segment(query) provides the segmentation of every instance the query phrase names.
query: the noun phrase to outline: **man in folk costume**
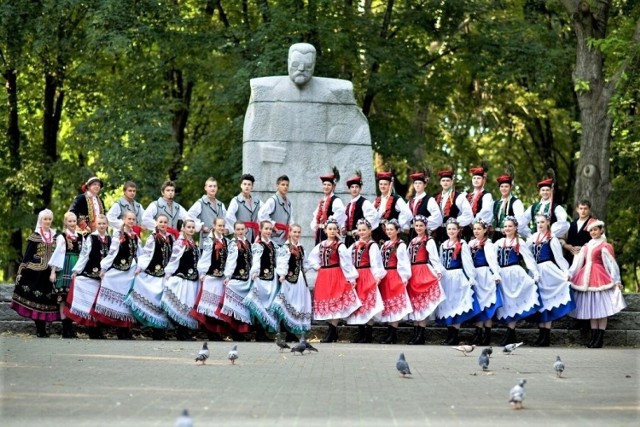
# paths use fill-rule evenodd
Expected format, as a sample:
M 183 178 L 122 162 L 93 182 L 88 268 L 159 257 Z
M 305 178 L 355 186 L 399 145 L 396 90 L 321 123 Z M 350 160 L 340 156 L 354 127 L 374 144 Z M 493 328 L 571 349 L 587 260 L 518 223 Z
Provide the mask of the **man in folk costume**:
M 560 242 L 564 251 L 564 255 L 570 265 L 573 261 L 574 256 L 578 254 L 583 246 L 591 240 L 591 235 L 587 230 L 591 222 L 597 220 L 591 214 L 591 201 L 584 199 L 578 202 L 576 209 L 578 216 L 575 220 L 570 223 L 569 229 L 565 239 L 560 239 Z
M 524 224 L 529 225 L 530 228 L 523 229 L 523 236 L 527 238 L 536 230 L 535 217 L 540 214 L 547 216 L 550 220 L 551 228 L 551 234 L 555 237 L 560 238 L 566 235 L 569 229 L 570 224 L 568 220 L 568 216 L 566 211 L 553 197 L 554 179 L 555 173 L 551 170 L 548 171 L 549 177 L 544 179 L 537 184 L 541 199 L 526 210 L 523 215 L 524 220 Z
M 492 221 L 493 232 L 492 241 L 495 242 L 500 239 L 505 237 L 503 232 L 504 222 L 507 217 L 512 216 L 516 218 L 518 225 L 518 234 L 522 235 L 522 230 L 526 228 L 526 224 L 523 219 L 524 210 L 524 206 L 521 200 L 512 194 L 514 175 L 513 169 L 509 167 L 506 174 L 499 176 L 497 179 L 501 196 L 493 205 L 493 223 Z
M 474 167 L 469 170 L 472 175 L 472 182 L 473 190 L 467 193 L 466 197 L 471 207 L 472 214 L 474 218 L 473 222 L 480 220 L 487 224 L 491 224 L 493 219 L 493 206 L 494 202 L 492 194 L 484 188 L 488 170 L 488 165 L 485 163 L 479 167 Z M 472 225 L 464 228 L 463 234 L 466 240 L 470 241 L 473 237 Z
M 137 192 L 137 185 L 131 181 L 126 181 L 123 187 L 123 196 L 113 204 L 106 215 L 109 226 L 113 228 L 114 230 L 119 229 L 123 226 L 123 220 L 124 214 L 128 211 L 133 212 L 136 216 L 136 224 L 142 224 L 142 217 L 144 210 L 141 205 L 135 199 Z
M 210 176 L 206 181 L 204 186 L 205 194 L 189 208 L 188 213 L 189 217 L 195 221 L 196 227 L 200 229 L 200 235 L 199 244 L 201 251 L 204 240 L 213 227 L 213 223 L 216 218 L 226 218 L 226 208 L 223 202 L 216 198 L 218 187 L 217 180 Z
M 169 221 L 169 226 L 166 231 L 172 235 L 177 239 L 180 235 L 181 222 L 191 218 L 188 214 L 187 210 L 178 203 L 174 201 L 176 185 L 173 181 L 169 180 L 164 182 L 161 188 L 162 197 L 150 204 L 143 213 L 142 226 L 149 230 L 154 230 L 157 217 L 160 213 L 166 215 Z M 196 231 L 199 231 L 199 227 L 196 224 Z
M 96 219 L 98 215 L 105 213 L 104 203 L 99 195 L 104 183 L 96 176 L 90 178 L 82 185 L 81 190 L 82 193 L 75 197 L 68 210 L 76 214 L 78 222 L 78 233 L 85 235 L 90 233 L 96 230 Z
M 289 189 L 289 179 L 287 175 L 282 175 L 276 179 L 277 188 L 276 193 L 268 199 L 261 207 L 258 214 L 258 222 L 269 221 L 273 224 L 273 230 L 271 239 L 275 244 L 280 245 L 284 244 L 288 237 L 289 225 L 293 224 L 293 213 L 291 200 L 287 196 Z
M 244 222 L 246 229 L 245 239 L 252 244 L 259 233 L 258 213 L 262 203 L 258 198 L 253 196 L 252 192 L 255 181 L 254 175 L 244 173 L 241 177 L 241 193 L 239 194 L 230 201 L 225 217 L 227 230 L 234 230 L 235 224 L 238 221 Z
M 344 226 L 342 230 L 345 236 L 345 245 L 349 247 L 358 239 L 357 229 L 357 223 L 359 219 L 363 218 L 367 219 L 372 226 L 372 231 L 378 227 L 379 221 L 376 209 L 371 202 L 360 195 L 361 189 L 363 184 L 360 171 L 356 169 L 356 174 L 347 180 L 346 184 L 352 197 L 351 201 L 346 205 L 346 218 Z
M 314 232 L 316 245 L 327 238 L 326 234 L 324 231 L 324 225 L 329 217 L 333 217 L 338 223 L 339 229 L 343 228 L 346 217 L 344 204 L 341 199 L 334 194 L 335 188 L 340 179 L 339 170 L 334 165 L 333 173 L 319 176 L 322 182 L 323 197 L 319 202 L 318 206 L 314 211 L 310 226 Z
M 455 218 L 458 224 L 461 229 L 471 224 L 473 217 L 470 204 L 464 194 L 456 191 L 453 182 L 454 170 L 443 170 L 438 172 L 440 179 L 440 184 L 443 190 L 435 197 L 438 205 L 442 213 L 443 223 L 446 224 L 447 220 L 451 218 Z M 440 244 L 448 239 L 446 231 L 446 226 L 439 227 L 435 236 L 436 243 Z
M 375 199 L 374 203 L 381 226 L 375 229 L 372 234 L 373 240 L 379 243 L 389 239 L 385 232 L 383 225 L 392 219 L 398 220 L 402 231 L 408 231 L 413 217 L 406 202 L 398 195 L 394 193 L 393 188 L 394 177 L 392 172 L 381 172 L 376 175 L 380 192 L 380 196 Z
M 427 195 L 425 191 L 429 178 L 430 172 L 424 171 L 419 171 L 409 175 L 413 182 L 413 186 L 415 193 L 414 197 L 408 202 L 408 207 L 412 215 L 412 221 L 417 215 L 421 215 L 427 219 L 427 225 L 428 233 L 431 234 L 443 224 L 442 214 L 434 198 Z M 410 230 L 409 241 L 417 235 L 412 227 Z

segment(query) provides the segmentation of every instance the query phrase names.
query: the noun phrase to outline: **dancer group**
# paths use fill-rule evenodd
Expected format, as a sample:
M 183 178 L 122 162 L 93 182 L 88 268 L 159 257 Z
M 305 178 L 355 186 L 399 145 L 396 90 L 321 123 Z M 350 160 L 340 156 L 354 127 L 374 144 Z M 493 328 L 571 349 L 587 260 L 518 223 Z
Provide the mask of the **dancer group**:
M 103 327 L 115 327 L 118 339 L 133 339 L 131 329 L 138 324 L 153 328 L 153 339 L 165 339 L 165 330 L 174 329 L 179 340 L 192 340 L 194 331 L 205 329 L 212 340 L 227 335 L 240 340 L 253 330 L 257 340 L 267 340 L 269 333 L 287 332 L 290 340 L 308 333 L 312 320 L 326 320 L 329 329 L 322 342 L 337 342 L 339 321 L 358 326 L 357 343 L 373 342 L 373 324 L 387 324 L 387 334 L 380 342 L 396 344 L 398 323 L 411 320 L 415 329 L 407 344 L 425 344 L 427 323 L 431 321 L 448 329 L 444 344 L 455 345 L 460 341 L 459 328 L 464 321 L 476 325 L 471 344 L 493 344 L 492 327 L 497 322 L 507 326 L 501 345 L 517 342 L 516 323 L 525 318 L 539 323 L 539 335 L 533 346 L 550 346 L 552 322 L 567 315 L 590 320 L 591 334 L 587 347 L 602 348 L 607 318 L 625 308 L 619 271 L 611 245 L 606 240 L 603 222 L 591 217 L 589 201 L 579 201 L 576 220 L 570 222 L 566 210 L 553 199 L 553 178 L 538 182 L 540 200 L 526 209 L 513 194 L 513 173 L 498 176 L 500 198 L 495 201 L 486 187 L 487 167 L 470 168 L 472 191 L 456 191 L 453 170 L 438 171 L 441 191 L 432 197 L 425 193 L 430 174 L 425 170 L 411 174 L 413 195 L 407 202 L 395 193 L 393 172 L 376 173 L 380 195 L 371 202 L 360 195 L 363 180 L 358 172 L 345 182 L 352 199 L 346 205 L 334 192 L 340 178 L 338 171 L 320 176 L 323 196 L 310 218 L 309 230 L 315 234 L 315 247 L 307 253 L 299 242 L 304 229 L 294 222 L 287 175 L 277 178 L 275 194 L 263 202 L 252 195 L 254 176 L 242 175 L 239 194 L 227 206 L 216 198 L 218 185 L 214 177 L 205 180 L 205 194 L 187 210 L 175 201 L 175 184 L 169 180 L 161 186 L 162 196 L 145 209 L 135 200 L 136 184 L 128 181 L 123 187 L 123 197 L 106 212 L 99 194 L 104 183 L 96 177 L 89 178 L 65 215 L 62 233 L 54 231 L 52 211 L 41 211 L 18 272 L 12 306 L 20 315 L 35 320 L 37 337 L 48 337 L 46 323 L 62 320 L 64 338 L 74 338 L 73 322 L 86 326 L 90 338 L 104 338 Z M 312 269 L 318 271 L 312 294 L 305 273 Z

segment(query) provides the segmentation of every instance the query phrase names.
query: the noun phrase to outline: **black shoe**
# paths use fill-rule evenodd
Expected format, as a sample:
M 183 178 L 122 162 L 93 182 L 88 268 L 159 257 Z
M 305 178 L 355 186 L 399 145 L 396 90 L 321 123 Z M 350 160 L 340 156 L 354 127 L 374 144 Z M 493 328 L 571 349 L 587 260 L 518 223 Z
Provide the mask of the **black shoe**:
M 515 330 L 515 328 L 511 329 L 512 328 L 507 328 L 507 332 L 504 339 L 501 343 L 500 345 L 503 346 L 517 342 L 517 338 Z
M 372 343 L 373 341 L 373 325 L 366 325 L 365 328 L 365 334 L 364 339 L 360 342 L 363 343 Z
M 164 329 L 154 328 L 153 327 L 152 334 L 152 340 L 157 341 L 161 341 L 166 340 L 166 334 Z
M 351 341 L 351 343 L 361 343 L 364 341 L 365 335 L 365 326 L 363 325 L 359 325 L 357 334 Z
M 88 328 L 87 329 L 87 333 L 89 337 L 89 339 L 106 339 L 100 327 L 90 327 Z
M 594 345 L 596 341 L 599 329 L 591 329 L 591 334 L 589 342 L 586 345 L 587 348 L 593 348 Z
M 329 323 L 328 326 L 328 330 L 325 336 L 325 337 L 319 342 L 324 343 L 336 342 L 338 338 L 337 329 L 337 327 Z
M 190 331 L 187 327 L 180 325 L 178 325 L 176 329 L 176 337 L 178 341 L 195 341 L 195 338 L 191 335 Z
M 62 338 L 69 338 L 67 339 L 77 338 L 77 335 L 73 329 L 73 324 L 71 319 L 67 318 L 66 318 L 62 320 Z
M 440 343 L 442 344 L 440 345 L 448 345 L 451 339 L 453 333 L 453 329 L 456 329 L 452 327 L 447 327 L 447 335 L 444 341 Z
M 135 340 L 129 328 L 117 328 L 117 338 L 120 340 Z
M 223 340 L 222 336 L 218 333 L 209 331 L 207 334 L 208 340 L 211 341 L 223 341 Z
M 388 334 L 382 342 L 384 344 L 396 344 L 397 342 L 397 328 L 390 325 L 388 327 Z
M 481 327 L 475 327 L 475 332 L 473 336 L 471 338 L 469 344 L 472 345 L 481 345 L 481 344 L 483 340 L 483 328 Z
M 232 340 L 236 342 L 245 342 L 247 341 L 247 337 L 244 334 L 236 332 L 232 332 L 231 335 Z
M 459 343 L 459 329 L 452 327 L 452 334 L 451 338 L 447 343 L 447 345 L 458 345 Z
M 598 329 L 596 333 L 596 336 L 595 341 L 592 347 L 590 348 L 602 348 L 603 346 L 603 341 L 605 330 L 601 329 Z
M 426 342 L 426 328 L 424 327 L 417 327 L 418 329 L 417 333 L 416 338 L 413 343 L 415 345 L 424 345 Z
M 492 328 L 488 327 L 485 327 L 484 330 L 483 338 L 481 344 L 482 345 L 491 345 L 492 333 Z
M 285 337 L 285 341 L 288 342 L 295 342 L 295 343 L 299 342 L 299 338 L 294 334 L 293 333 L 287 332 Z
M 36 329 L 36 336 L 39 338 L 45 338 L 49 337 L 49 335 L 46 330 L 46 321 L 37 320 L 35 321 Z
M 545 328 L 540 327 L 539 329 L 539 333 L 538 337 L 536 341 L 530 344 L 533 347 L 540 347 L 544 339 L 545 333 Z
M 419 327 L 418 326 L 414 326 L 413 329 L 413 334 L 409 340 L 408 339 L 407 344 L 411 345 L 415 344 L 415 342 L 418 336 L 418 331 Z
M 539 347 L 549 347 L 550 345 L 550 337 L 551 329 L 549 328 L 543 328 L 543 337 L 539 345 Z

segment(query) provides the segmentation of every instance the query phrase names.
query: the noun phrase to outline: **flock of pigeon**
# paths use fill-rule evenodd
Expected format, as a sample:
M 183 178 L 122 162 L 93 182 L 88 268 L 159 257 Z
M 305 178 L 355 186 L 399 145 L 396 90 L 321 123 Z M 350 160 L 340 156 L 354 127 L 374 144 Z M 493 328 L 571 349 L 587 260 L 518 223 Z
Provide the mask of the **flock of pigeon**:
M 524 385 L 526 384 L 526 379 L 521 379 L 510 391 L 510 398 L 509 402 L 514 409 L 522 409 L 525 393 Z M 483 372 L 489 370 L 490 357 L 493 351 L 492 347 L 483 349 L 478 359 L 478 363 Z M 410 368 L 406 359 L 404 353 L 400 353 L 399 358 L 396 363 L 396 368 L 403 378 L 411 374 Z M 564 364 L 558 355 L 553 365 L 557 377 L 560 378 L 565 368 Z M 463 353 L 465 357 L 477 347 L 474 345 L 461 345 L 452 348 Z M 509 355 L 513 354 L 516 349 L 525 343 L 520 342 L 506 345 L 503 350 L 504 354 Z

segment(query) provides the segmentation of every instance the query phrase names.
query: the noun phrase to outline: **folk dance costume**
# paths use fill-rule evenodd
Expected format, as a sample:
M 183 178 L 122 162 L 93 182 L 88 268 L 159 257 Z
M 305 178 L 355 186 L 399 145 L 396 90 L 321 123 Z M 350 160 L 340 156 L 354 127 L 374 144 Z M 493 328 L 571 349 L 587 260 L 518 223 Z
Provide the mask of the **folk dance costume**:
M 109 226 L 116 230 L 122 229 L 123 224 L 123 220 L 125 212 L 133 212 L 136 217 L 136 224 L 140 226 L 143 222 L 143 214 L 144 210 L 140 203 L 135 200 L 130 200 L 123 196 L 115 203 L 110 208 L 106 215 Z
M 27 239 L 25 254 L 17 272 L 16 283 L 10 307 L 23 317 L 33 319 L 36 323 L 37 337 L 46 337 L 46 322 L 50 322 L 60 320 L 60 314 L 56 296 L 53 291 L 53 285 L 50 280 L 51 271 L 48 263 L 54 251 L 56 242 L 55 236 L 56 232 L 52 228 L 45 232 L 41 227 L 41 218 L 45 215 L 52 215 L 51 211 L 45 210 L 39 214 L 38 221 L 35 231 Z
M 132 339 L 129 329 L 136 323 L 129 306 L 125 302 L 133 281 L 136 268 L 136 261 L 140 251 L 139 237 L 135 233 L 122 230 L 116 230 L 113 236 L 108 255 L 100 263 L 101 269 L 104 273 L 101 285 L 91 314 L 101 323 L 119 328 L 118 339 Z
M 443 224 L 438 229 L 434 237 L 437 243 L 441 243 L 448 239 L 446 231 L 446 222 L 451 218 L 455 218 L 461 229 L 463 229 L 471 224 L 474 218 L 469 202 L 464 194 L 457 191 L 452 187 L 447 191 L 443 191 L 434 196 L 442 215 Z M 453 180 L 453 173 L 452 169 L 438 172 L 440 179 L 447 178 Z
M 56 248 L 49 262 L 49 266 L 57 271 L 56 281 L 54 284 L 54 293 L 56 294 L 58 303 L 65 304 L 71 283 L 72 270 L 77 262 L 81 250 L 83 239 L 83 235 L 67 230 L 56 237 Z M 62 338 L 75 338 L 76 336 L 72 328 L 72 320 L 65 317 L 62 320 L 63 327 Z
M 251 314 L 249 310 L 243 302 L 244 298 L 248 295 L 251 288 L 250 274 L 249 274 L 252 262 L 252 256 L 251 245 L 247 239 L 241 240 L 236 238 L 230 241 L 228 245 L 228 254 L 224 270 L 224 277 L 228 281 L 224 289 L 224 294 L 222 303 L 216 311 L 216 316 L 221 319 L 231 327 L 236 333 L 244 333 L 249 332 L 251 323 Z
M 181 236 L 174 242 L 170 259 L 165 268 L 165 285 L 161 301 L 162 308 L 170 319 L 177 324 L 177 340 L 189 341 L 194 339 L 188 334 L 188 329 L 195 330 L 199 327 L 198 320 L 194 315 L 193 309 L 196 304 L 196 298 L 201 289 L 198 271 L 200 255 L 199 249 L 193 240 Z
M 187 210 L 175 201 L 169 202 L 162 197 L 148 205 L 143 213 L 142 226 L 149 230 L 154 230 L 156 226 L 156 219 L 161 214 L 167 216 L 169 223 L 169 227 L 167 231 L 177 239 L 179 236 L 179 231 L 181 222 L 192 218 L 188 215 Z M 196 222 L 196 231 L 200 230 Z
M 357 224 L 360 219 L 366 219 L 371 225 L 372 230 L 376 230 L 379 224 L 379 220 L 377 212 L 375 208 L 371 202 L 359 194 L 352 198 L 350 202 L 346 205 L 345 210 L 346 216 L 344 224 L 345 235 L 344 242 L 346 247 L 350 247 L 358 238 L 357 229 Z M 360 174 L 358 174 L 346 180 L 346 185 L 348 189 L 353 185 L 358 185 L 361 189 L 363 184 Z M 339 229 L 343 230 L 339 223 Z
M 429 196 L 424 192 L 417 194 L 408 202 L 408 207 L 414 219 L 417 215 L 421 215 L 427 218 L 427 228 L 430 234 L 432 233 L 440 227 L 443 223 L 442 213 L 433 197 Z M 424 172 L 417 172 L 409 175 L 413 182 L 420 181 L 426 184 L 428 178 Z M 417 236 L 412 227 L 409 236 L 410 240 Z
M 280 285 L 276 273 L 276 248 L 272 240 L 266 241 L 261 238 L 258 238 L 252 248 L 252 263 L 250 273 L 250 277 L 258 276 L 252 280 L 251 290 L 243 302 L 248 308 L 252 315 L 262 326 L 267 332 L 279 332 L 279 323 L 273 311 L 273 304 L 279 292 Z
M 187 213 L 188 216 L 195 221 L 197 230 L 201 230 L 203 226 L 205 227 L 212 228 L 215 218 L 226 218 L 226 214 L 227 212 L 224 203 L 216 199 L 212 201 L 207 195 L 204 195 L 190 207 Z M 200 233 L 200 247 L 203 247 L 205 238 L 207 237 L 206 233 Z
M 224 298 L 224 283 L 225 277 L 224 273 L 228 257 L 228 240 L 223 236 L 216 235 L 215 232 L 210 232 L 204 243 L 202 255 L 197 263 L 197 267 L 200 277 L 204 276 L 201 289 L 197 297 L 192 315 L 199 320 L 202 325 L 209 331 L 215 333 L 224 333 L 227 328 L 224 322 L 216 313 Z
M 174 239 L 172 235 L 166 234 L 157 231 L 148 236 L 146 243 L 138 260 L 137 268 L 139 272 L 135 277 L 133 285 L 127 297 L 126 302 L 130 307 L 133 315 L 140 324 L 157 329 L 167 329 L 170 325 L 169 320 L 165 312 L 162 308 L 162 296 L 165 284 L 165 269 L 171 257 Z M 154 331 L 154 338 L 161 338 L 161 333 Z
M 311 295 L 304 276 L 305 264 L 305 254 L 302 246 L 289 242 L 278 249 L 276 263 L 276 273 L 281 279 L 280 289 L 273 303 L 272 310 L 277 318 L 282 322 L 290 333 L 297 334 L 305 334 L 311 329 L 312 308 Z
M 241 193 L 230 201 L 225 217 L 226 228 L 233 231 L 236 221 L 242 221 L 246 227 L 246 239 L 252 244 L 259 233 L 258 213 L 263 203 L 257 198 L 251 195 L 247 198 Z
M 443 344 L 458 344 L 458 330 L 455 326 L 473 318 L 481 311 L 477 299 L 474 294 L 475 272 L 471 252 L 466 242 L 462 240 L 455 242 L 447 239 L 440 247 L 440 259 L 444 269 L 441 282 L 446 298 L 436 309 L 436 322 L 448 327 L 448 337 Z
M 471 212 L 473 216 L 473 222 L 481 220 L 486 224 L 492 224 L 493 218 L 493 208 L 494 202 L 492 194 L 483 187 L 480 189 L 475 189 L 465 194 L 471 208 Z M 483 167 L 477 167 L 469 169 L 473 177 L 480 176 L 485 182 L 487 170 Z M 473 238 L 472 225 L 471 224 L 465 228 L 464 236 L 465 235 L 467 242 Z
M 338 223 L 339 230 L 343 228 L 346 219 L 345 206 L 341 199 L 335 195 L 333 191 L 329 194 L 324 194 L 313 213 L 310 228 L 314 232 L 316 245 L 328 238 L 324 230 L 324 225 L 331 216 Z M 322 183 L 330 183 L 334 188 L 340 177 L 338 170 L 334 166 L 334 173 L 320 176 Z
M 408 248 L 408 254 L 411 267 L 411 276 L 407 286 L 407 290 L 413 311 L 409 317 L 411 320 L 418 321 L 426 320 L 435 312 L 439 304 L 445 300 L 446 296 L 437 275 L 445 270 L 440 261 L 434 239 L 429 239 L 426 235 L 422 237 L 417 236 L 410 241 Z
M 91 177 L 82 187 L 83 193 L 76 196 L 68 210 L 76 214 L 78 222 L 78 227 L 80 234 L 88 234 L 96 230 L 96 219 L 98 215 L 105 213 L 104 203 L 100 197 L 96 195 L 96 196 L 87 191 L 87 187 L 93 183 L 98 182 L 102 188 L 102 181 L 95 177 Z
M 529 237 L 536 229 L 535 219 L 537 215 L 544 215 L 549 219 L 551 226 L 550 230 L 552 235 L 558 238 L 564 237 L 568 232 L 570 225 L 566 210 L 551 197 L 549 199 L 540 201 L 535 203 L 524 212 L 523 219 L 525 225 L 530 224 L 530 228 L 523 229 L 523 237 Z M 546 179 L 538 183 L 538 188 L 547 187 L 553 188 L 554 183 L 552 179 Z
M 64 314 L 78 324 L 91 328 L 95 328 L 99 325 L 92 313 L 92 309 L 97 297 L 100 287 L 100 281 L 101 261 L 108 255 L 112 240 L 108 234 L 101 236 L 97 230 L 86 237 L 82 246 L 80 255 L 73 269 L 75 275 L 69 292 L 67 298 L 67 303 L 64 309 Z M 90 329 L 89 334 L 90 338 L 102 338 L 101 331 L 94 329 Z
M 486 322 L 492 320 L 498 308 L 502 307 L 503 301 L 502 294 L 500 286 L 498 286 L 497 281 L 501 280 L 495 245 L 489 239 L 485 238 L 481 240 L 474 239 L 469 242 L 469 246 L 476 274 L 474 288 L 474 294 L 479 306 L 480 312 L 472 319 L 476 322 Z M 483 330 L 481 326 L 476 326 L 476 333 L 473 339 L 484 345 L 490 345 L 491 341 L 491 327 L 485 325 Z
M 518 234 L 526 233 L 527 225 L 523 218 L 524 212 L 524 206 L 521 200 L 509 193 L 507 197 L 502 197 L 494 202 L 493 207 L 493 233 L 492 240 L 494 243 L 498 240 L 505 237 L 503 231 L 504 227 L 504 223 L 507 217 L 514 217 L 519 225 L 518 230 Z M 513 186 L 513 177 L 509 175 L 502 175 L 497 178 L 498 185 L 506 184 Z
M 623 310 L 626 306 L 621 290 L 618 286 L 621 282 L 621 278 L 619 268 L 615 260 L 613 247 L 606 241 L 606 237 L 603 233 L 599 238 L 593 239 L 583 246 L 579 254 L 575 256 L 573 263 L 569 270 L 572 286 L 575 291 L 576 308 L 568 315 L 577 319 L 603 319 L 618 313 Z M 603 344 L 604 328 L 594 329 L 592 324 L 592 338 L 588 347 L 600 348 Z M 603 221 L 596 221 L 588 227 L 599 226 L 604 226 Z
M 348 324 L 364 325 L 368 323 L 381 313 L 384 308 L 381 294 L 378 286 L 375 280 L 381 280 L 386 276 L 387 272 L 384 267 L 380 250 L 376 242 L 372 240 L 366 242 L 359 240 L 353 244 L 349 250 L 351 251 L 353 264 L 358 273 L 355 289 L 362 305 L 351 314 L 347 319 Z M 372 342 L 372 326 L 367 324 L 366 333 L 364 326 L 359 330 L 359 340 L 355 342 Z
M 269 221 L 273 224 L 273 232 L 271 242 L 277 245 L 281 245 L 285 243 L 288 238 L 288 233 L 289 227 L 293 222 L 293 211 L 291 201 L 287 196 L 283 196 L 279 192 L 270 197 L 260 208 L 258 215 L 258 222 Z
M 494 243 L 500 268 L 501 286 L 503 305 L 496 312 L 497 319 L 501 322 L 506 323 L 515 322 L 524 319 L 537 312 L 541 306 L 536 284 L 539 280 L 540 274 L 532 254 L 522 239 L 516 237 L 512 239 L 502 238 Z M 516 342 L 515 329 L 508 328 L 504 344 Z M 522 260 L 531 274 L 530 276 L 520 265 Z
M 401 230 L 409 230 L 413 216 L 407 204 L 401 197 L 396 194 L 391 194 L 391 188 L 394 178 L 392 172 L 382 172 L 375 175 L 378 182 L 385 181 L 389 182 L 389 188 L 390 192 L 386 195 L 382 194 L 376 198 L 373 204 L 377 212 L 379 222 L 379 226 L 373 230 L 372 239 L 380 244 L 389 239 L 384 230 L 385 223 L 395 218 L 398 222 Z

